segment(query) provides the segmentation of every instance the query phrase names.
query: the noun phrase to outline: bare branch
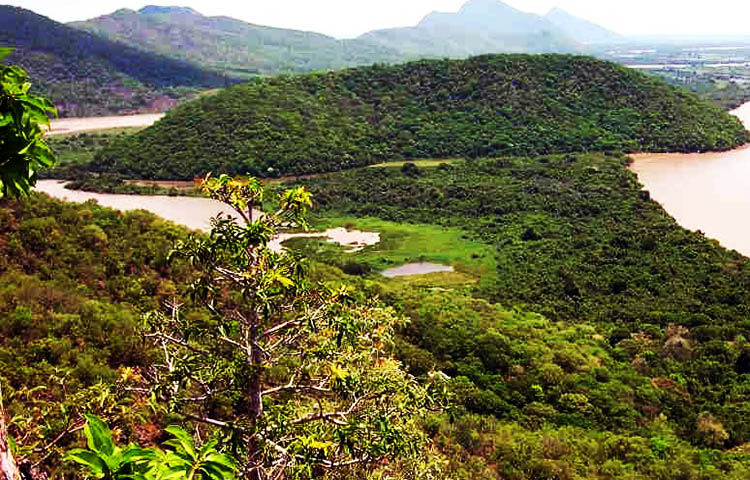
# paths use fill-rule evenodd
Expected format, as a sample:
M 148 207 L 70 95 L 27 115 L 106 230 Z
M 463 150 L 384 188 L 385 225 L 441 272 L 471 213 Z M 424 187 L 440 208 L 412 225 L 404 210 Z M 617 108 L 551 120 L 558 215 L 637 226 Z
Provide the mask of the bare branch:
M 172 337 L 162 332 L 156 332 L 152 334 L 145 334 L 145 337 L 150 338 L 159 338 L 164 339 L 172 343 L 183 347 L 195 353 L 208 356 L 208 352 L 200 349 L 181 340 Z
M 206 417 L 199 416 L 188 413 L 184 416 L 192 420 L 224 428 L 228 428 L 236 430 L 247 433 L 252 433 L 244 428 L 237 425 L 222 421 Z
M 320 413 L 312 414 L 308 414 L 307 416 L 301 417 L 287 423 L 295 425 L 313 422 L 314 421 L 321 420 L 329 422 L 339 426 L 345 426 L 347 423 L 337 419 L 338 417 L 346 419 L 347 412 L 343 411 L 339 411 L 335 412 Z
M 332 390 L 331 389 L 314 386 L 306 385 L 286 385 L 269 389 L 262 392 L 262 395 L 269 395 L 284 391 L 301 392 L 308 391 L 323 394 L 331 394 Z
M 297 320 L 291 320 L 286 322 L 285 322 L 269 329 L 263 332 L 260 336 L 260 339 L 274 334 L 289 328 L 295 327 L 300 325 L 300 322 Z
M 251 350 L 249 346 L 243 345 L 240 343 L 226 336 L 220 336 L 219 339 L 242 350 L 246 353 L 246 355 L 250 356 L 251 352 Z

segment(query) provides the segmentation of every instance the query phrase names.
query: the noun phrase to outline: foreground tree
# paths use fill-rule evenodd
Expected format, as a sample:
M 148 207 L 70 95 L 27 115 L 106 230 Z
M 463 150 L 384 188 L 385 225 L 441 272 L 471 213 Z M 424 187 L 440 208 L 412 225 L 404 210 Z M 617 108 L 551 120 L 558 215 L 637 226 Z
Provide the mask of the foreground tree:
M 30 84 L 26 72 L 18 66 L 10 65 L 0 65 L 0 196 L 28 194 L 37 179 L 37 173 L 40 169 L 52 166 L 54 162 L 54 155 L 44 140 L 43 125 L 49 125 L 49 114 L 57 114 L 54 105 L 45 98 L 29 94 Z M 9 48 L 0 48 L 0 62 L 13 51 Z
M 152 373 L 160 398 L 187 418 L 222 428 L 236 458 L 244 458 L 241 468 L 244 478 L 305 478 L 324 475 L 337 475 L 390 464 L 398 458 L 413 457 L 412 469 L 431 470 L 434 466 L 418 460 L 424 440 L 415 423 L 433 402 L 436 382 L 427 388 L 403 372 L 396 361 L 384 354 L 394 330 L 403 320 L 373 300 L 356 299 L 353 291 L 346 287 L 311 286 L 300 259 L 289 253 L 274 253 L 266 245 L 280 227 L 305 226 L 305 215 L 312 202 L 309 195 L 302 187 L 283 192 L 274 213 L 262 214 L 255 209 L 266 204 L 265 191 L 257 179 L 241 182 L 225 176 L 205 180 L 202 187 L 209 196 L 230 206 L 232 214 L 216 217 L 209 237 L 196 235 L 176 247 L 175 254 L 187 258 L 198 271 L 191 293 L 211 311 L 211 321 L 201 321 L 195 316 L 181 315 L 178 304 L 171 304 L 168 314 L 152 313 L 146 317 L 150 338 L 156 341 L 164 355 L 163 362 Z

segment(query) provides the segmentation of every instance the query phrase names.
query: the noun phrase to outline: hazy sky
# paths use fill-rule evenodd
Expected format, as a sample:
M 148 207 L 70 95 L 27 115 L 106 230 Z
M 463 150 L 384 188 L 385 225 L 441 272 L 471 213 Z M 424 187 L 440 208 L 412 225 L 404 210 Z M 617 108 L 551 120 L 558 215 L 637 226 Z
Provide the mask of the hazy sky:
M 206 15 L 226 15 L 256 24 L 316 31 L 341 38 L 352 37 L 373 29 L 414 25 L 429 11 L 456 11 L 466 0 L 210 0 L 173 0 L 160 3 L 164 5 L 177 5 L 189 6 Z M 623 34 L 678 35 L 700 35 L 711 34 L 734 35 L 750 35 L 750 1 L 746 0 L 591 0 L 508 0 L 505 2 L 523 11 L 543 13 L 556 6 Z M 123 7 L 138 9 L 150 2 L 126 0 L 4 0 L 11 4 L 18 5 L 63 22 L 85 19 L 108 13 Z

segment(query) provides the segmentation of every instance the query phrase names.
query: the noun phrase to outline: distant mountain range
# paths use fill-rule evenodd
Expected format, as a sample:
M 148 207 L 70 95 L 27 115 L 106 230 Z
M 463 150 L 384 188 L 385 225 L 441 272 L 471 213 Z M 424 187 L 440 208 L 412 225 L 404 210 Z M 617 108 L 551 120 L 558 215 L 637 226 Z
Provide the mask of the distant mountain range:
M 589 36 L 579 37 L 575 28 L 571 28 L 573 22 L 581 23 L 586 22 L 570 15 L 554 17 L 560 21 L 560 25 L 543 16 L 522 12 L 497 0 L 470 0 L 456 13 L 431 12 L 415 27 L 386 29 L 369 32 L 360 38 L 382 46 L 394 49 L 408 56 L 435 56 L 462 57 L 486 53 L 511 52 L 539 53 L 546 52 L 574 52 L 583 50 L 583 45 L 590 40 Z
M 596 24 L 572 15 L 569 13 L 559 8 L 553 8 L 543 18 L 555 26 L 559 31 L 581 43 L 588 44 L 621 43 L 626 38 L 618 34 Z
M 128 112 L 142 110 L 163 110 L 174 105 L 179 92 L 173 91 L 176 86 L 200 89 L 223 86 L 227 83 L 222 75 L 205 69 L 197 65 L 122 44 L 61 24 L 23 8 L 0 5 L 0 45 L 15 47 L 15 51 L 6 61 L 22 66 L 30 73 L 35 89 L 46 94 L 57 104 L 63 115 L 81 116 Z
M 188 7 L 146 6 L 138 11 L 123 9 L 90 20 L 64 25 L 22 8 L 0 5 L 0 46 L 15 46 L 18 50 L 10 60 L 27 68 L 33 76 L 36 88 L 47 93 L 60 107 L 64 115 L 89 115 L 167 108 L 184 95 L 184 88 L 205 89 L 260 76 L 327 70 L 377 63 L 396 63 L 426 57 L 446 57 L 459 58 L 486 53 L 519 52 L 586 52 L 586 44 L 619 41 L 619 35 L 556 8 L 544 16 L 519 11 L 497 0 L 471 0 L 455 13 L 430 12 L 417 26 L 372 31 L 354 39 L 342 40 L 317 33 L 255 25 L 228 17 L 207 17 Z
M 205 17 L 191 8 L 146 6 L 138 11 L 122 9 L 110 14 L 69 25 L 107 38 L 149 51 L 196 63 L 235 77 L 340 69 L 344 67 L 378 63 L 394 63 L 424 57 L 463 57 L 484 53 L 515 52 L 569 52 L 582 51 L 585 44 L 615 40 L 619 36 L 601 27 L 556 9 L 546 16 L 521 12 L 497 0 L 471 0 L 455 13 L 430 13 L 417 26 L 373 31 L 354 39 L 340 40 L 322 34 L 255 25 L 227 17 Z
M 273 75 L 281 73 L 299 73 L 317 70 L 329 70 L 378 62 L 398 62 L 403 60 L 402 54 L 394 50 L 360 40 L 340 40 L 317 33 L 255 25 L 227 17 L 206 17 L 192 9 L 183 7 L 162 7 L 148 6 L 137 11 L 122 9 L 113 13 L 82 22 L 74 22 L 69 25 L 106 38 L 148 51 L 195 63 L 224 73 L 230 76 L 244 78 L 255 75 Z

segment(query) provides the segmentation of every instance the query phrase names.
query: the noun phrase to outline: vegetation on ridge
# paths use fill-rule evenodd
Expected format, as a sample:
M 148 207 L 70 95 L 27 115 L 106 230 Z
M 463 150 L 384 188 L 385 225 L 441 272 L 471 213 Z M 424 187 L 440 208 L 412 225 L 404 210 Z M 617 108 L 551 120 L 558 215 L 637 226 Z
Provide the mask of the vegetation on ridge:
M 619 154 L 578 154 L 568 155 L 482 160 L 422 169 L 407 175 L 397 169 L 363 168 L 300 181 L 312 191 L 319 210 L 331 215 L 380 218 L 392 222 L 430 224 L 464 230 L 469 239 L 494 246 L 496 271 L 486 275 L 473 293 L 492 302 L 542 314 L 551 320 L 596 326 L 618 351 L 613 357 L 631 362 L 640 373 L 655 380 L 659 394 L 642 398 L 644 408 L 651 406 L 664 413 L 680 436 L 701 443 L 697 420 L 710 413 L 722 426 L 723 446 L 738 445 L 750 441 L 750 402 L 744 393 L 750 386 L 750 348 L 746 345 L 750 276 L 747 259 L 677 225 L 646 192 L 642 192 L 634 174 L 626 169 L 627 159 Z M 436 304 L 432 301 L 415 302 L 411 339 L 452 375 L 465 375 L 482 388 L 492 390 L 501 400 L 475 407 L 475 411 L 495 413 L 502 418 L 519 419 L 524 407 L 534 400 L 533 381 L 498 385 L 491 375 L 514 376 L 516 348 L 500 337 L 484 342 L 478 338 L 490 328 L 461 326 L 465 320 L 445 321 L 450 309 L 425 316 Z M 645 409 L 629 420 L 625 410 L 603 412 L 602 420 L 627 423 L 649 415 Z M 588 425 L 596 424 L 596 407 L 576 421 L 569 417 L 561 424 Z M 582 380 L 570 393 L 591 394 L 601 386 Z M 506 331 L 490 327 L 504 336 Z
M 155 125 L 131 137 L 119 140 L 98 153 L 89 167 L 91 171 L 117 173 L 133 178 L 185 179 L 211 171 L 269 176 L 335 171 L 392 159 L 462 156 L 469 157 L 536 154 L 599 150 L 695 151 L 728 149 L 747 142 L 748 134 L 738 120 L 691 94 L 635 71 L 593 58 L 555 55 L 488 55 L 465 60 L 420 61 L 396 66 L 375 66 L 351 69 L 335 73 L 280 77 L 239 86 L 180 106 Z

